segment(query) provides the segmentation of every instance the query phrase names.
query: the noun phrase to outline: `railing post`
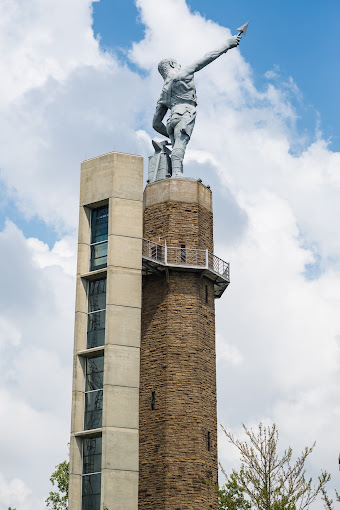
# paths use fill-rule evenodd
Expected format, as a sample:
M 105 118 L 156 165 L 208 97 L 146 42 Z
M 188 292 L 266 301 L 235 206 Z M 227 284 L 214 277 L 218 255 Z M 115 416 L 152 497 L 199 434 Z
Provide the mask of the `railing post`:
M 167 264 L 167 245 L 165 245 L 164 248 L 164 263 Z
M 206 251 L 206 268 L 209 268 L 209 253 L 207 248 Z

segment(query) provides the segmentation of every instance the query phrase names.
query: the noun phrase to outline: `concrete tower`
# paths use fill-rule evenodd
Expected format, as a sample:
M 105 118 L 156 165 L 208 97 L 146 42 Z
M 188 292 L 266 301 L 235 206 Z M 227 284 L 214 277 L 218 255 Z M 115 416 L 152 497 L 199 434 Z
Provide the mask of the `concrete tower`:
M 139 383 L 141 306 L 142 234 L 143 195 L 142 191 L 143 161 L 141 157 L 117 153 L 112 153 L 83 162 L 81 170 L 79 232 L 75 325 L 72 413 L 70 452 L 69 510 L 138 510 L 138 473 Z
M 213 255 L 213 231 L 212 196 L 210 189 L 194 179 L 168 178 L 148 184 L 144 192 L 144 214 L 142 184 L 142 157 L 112 153 L 82 163 L 81 180 L 72 411 L 69 510 L 191 510 L 193 505 L 198 510 L 217 509 L 216 483 L 217 477 L 216 372 L 215 361 L 215 318 L 214 299 L 221 296 L 229 282 L 229 265 Z

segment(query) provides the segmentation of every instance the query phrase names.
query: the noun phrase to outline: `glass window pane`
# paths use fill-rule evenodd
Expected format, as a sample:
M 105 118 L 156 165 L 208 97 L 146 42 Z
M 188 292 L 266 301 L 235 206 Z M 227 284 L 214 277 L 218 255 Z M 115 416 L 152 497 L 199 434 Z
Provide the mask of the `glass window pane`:
M 97 390 L 103 388 L 103 378 L 104 356 L 102 355 L 95 358 L 88 358 L 86 361 L 86 384 L 85 391 Z
M 94 243 L 102 241 L 107 240 L 108 236 L 108 206 L 105 206 L 92 210 L 91 219 L 91 243 Z
M 88 311 L 90 312 L 98 310 L 102 310 L 106 308 L 106 279 L 102 279 L 98 280 L 94 280 L 89 282 L 88 297 Z
M 82 501 L 82 510 L 100 510 L 100 502 L 101 498 L 100 493 L 99 495 L 83 496 Z M 97 475 L 92 475 L 95 476 Z
M 96 438 L 84 439 L 83 448 L 83 474 L 96 473 L 101 471 L 101 465 L 102 443 L 102 437 Z
M 105 309 L 104 311 L 92 313 L 88 315 L 88 319 L 87 342 L 87 348 L 92 348 L 104 345 L 105 341 L 105 320 L 106 314 Z
M 84 426 L 85 430 L 88 430 L 102 427 L 102 414 L 103 394 L 103 390 L 99 390 L 89 393 L 85 393 L 85 405 L 84 422 Z
M 107 253 L 108 245 L 107 241 L 105 242 L 100 244 L 92 245 L 91 248 L 91 254 L 90 269 L 91 271 L 102 268 L 107 267 Z
M 101 474 L 99 473 L 97 474 L 85 476 L 83 478 L 83 495 L 89 495 L 100 494 L 101 490 L 100 481 L 101 483 Z
M 83 476 L 82 482 L 82 510 L 100 510 L 100 503 L 101 495 L 100 497 L 101 489 L 101 474 L 100 473 L 96 474 Z

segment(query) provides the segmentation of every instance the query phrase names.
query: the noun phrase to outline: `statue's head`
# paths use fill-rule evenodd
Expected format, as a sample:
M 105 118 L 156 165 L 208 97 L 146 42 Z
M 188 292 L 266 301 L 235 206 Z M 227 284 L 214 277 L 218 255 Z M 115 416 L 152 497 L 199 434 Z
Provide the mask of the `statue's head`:
M 158 65 L 158 69 L 164 80 L 166 78 L 168 74 L 172 73 L 174 71 L 179 71 L 181 68 L 180 64 L 174 59 L 172 58 L 166 58 L 161 61 Z

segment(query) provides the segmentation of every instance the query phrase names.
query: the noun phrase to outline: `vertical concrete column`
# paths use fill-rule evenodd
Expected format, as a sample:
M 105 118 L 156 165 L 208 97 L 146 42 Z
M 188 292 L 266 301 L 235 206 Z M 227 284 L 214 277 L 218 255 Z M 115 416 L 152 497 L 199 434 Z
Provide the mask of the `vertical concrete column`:
M 141 311 L 142 224 L 143 204 L 142 186 L 143 159 L 139 156 L 116 153 L 112 153 L 83 162 L 81 171 L 79 227 L 74 357 L 71 439 L 70 450 L 70 475 L 69 510 L 81 510 L 82 448 L 82 440 L 87 437 L 102 435 L 101 508 L 105 507 L 109 510 L 138 510 L 138 440 L 139 418 L 139 386 Z M 84 431 L 85 358 L 99 350 L 104 352 L 104 367 L 102 428 L 94 431 Z M 105 346 L 93 349 L 86 349 L 87 318 L 87 287 L 89 278 L 99 278 L 107 275 Z M 109 204 L 109 220 L 107 268 L 89 272 L 90 246 L 90 225 L 91 209 Z
M 167 510 L 218 509 L 216 488 L 218 466 L 217 459 L 216 361 L 215 350 L 215 315 L 213 282 L 204 276 L 203 271 L 186 270 L 183 266 L 179 269 L 172 267 L 167 271 L 143 276 L 141 366 L 140 403 L 140 465 L 139 510 L 153 510 L 157 508 Z M 175 178 L 157 182 L 147 185 L 144 192 L 144 237 L 163 245 L 213 251 L 213 230 L 212 195 L 210 190 L 195 180 Z

